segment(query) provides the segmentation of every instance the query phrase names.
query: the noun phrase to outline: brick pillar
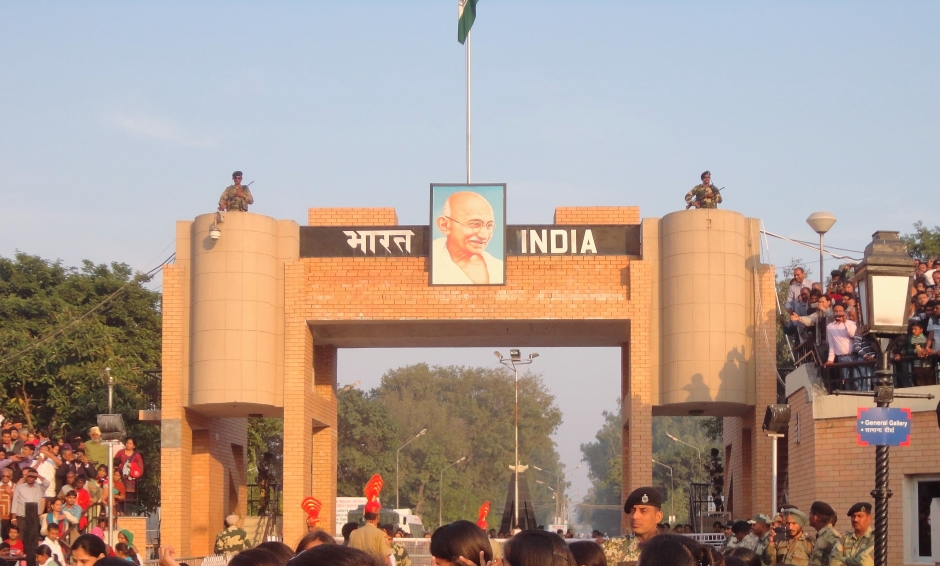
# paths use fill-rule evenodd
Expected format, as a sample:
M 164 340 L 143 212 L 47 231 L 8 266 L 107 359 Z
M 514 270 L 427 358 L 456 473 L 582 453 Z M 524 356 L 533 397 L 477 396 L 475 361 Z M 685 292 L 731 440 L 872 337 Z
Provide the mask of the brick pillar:
M 313 496 L 321 501 L 320 526 L 329 532 L 334 529 L 337 455 L 336 348 L 331 346 L 315 346 L 314 338 L 303 312 L 305 269 L 303 262 L 296 261 L 285 264 L 285 308 L 284 413 L 284 467 L 283 480 L 284 512 L 283 531 L 285 543 L 292 545 L 306 532 L 306 515 L 299 505 L 305 497 Z
M 629 282 L 628 289 L 629 299 L 637 304 L 637 316 L 630 320 L 630 341 L 622 345 L 622 396 L 621 413 L 623 421 L 623 485 L 621 491 L 621 504 L 625 501 L 630 492 L 638 487 L 652 485 L 652 412 L 654 389 L 652 370 L 652 362 L 654 355 L 651 337 L 651 263 L 644 261 L 632 261 L 629 265 Z M 629 523 L 625 514 L 621 516 L 623 533 L 629 532 Z
M 338 437 L 336 423 L 337 402 L 336 395 L 337 365 L 337 348 L 330 346 L 317 346 L 315 350 L 314 373 L 314 384 L 316 395 L 313 429 L 312 482 L 313 495 L 319 499 L 323 505 L 320 514 L 321 528 L 331 533 L 335 527 L 335 507 L 338 455 Z
M 776 404 L 777 396 L 775 297 L 776 292 L 774 267 L 770 265 L 759 265 L 757 269 L 755 285 L 758 286 L 760 300 L 755 309 L 755 356 L 756 366 L 755 405 L 754 410 L 744 417 L 743 426 L 745 430 L 750 428 L 751 440 L 751 459 L 750 468 L 751 476 L 748 483 L 749 491 L 750 512 L 746 515 L 750 517 L 758 513 L 768 513 L 771 509 L 771 491 L 770 486 L 772 441 L 762 430 L 763 419 L 767 404 Z M 778 481 L 785 477 L 784 470 L 778 470 Z
M 188 272 L 186 263 L 164 266 L 162 311 L 163 321 L 162 366 L 161 435 L 161 543 L 175 548 L 179 556 L 189 555 L 190 547 L 191 523 L 190 503 L 192 432 L 183 407 L 184 399 L 186 362 L 184 356 L 188 338 L 186 331 L 188 319 Z

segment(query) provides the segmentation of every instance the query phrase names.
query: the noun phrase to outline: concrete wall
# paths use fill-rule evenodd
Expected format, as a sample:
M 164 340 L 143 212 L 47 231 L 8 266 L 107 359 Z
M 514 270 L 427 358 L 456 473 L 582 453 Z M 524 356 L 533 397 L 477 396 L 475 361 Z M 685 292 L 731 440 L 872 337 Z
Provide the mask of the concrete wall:
M 241 407 L 236 412 L 243 416 L 251 414 L 277 415 L 274 409 L 283 406 L 283 261 L 297 259 L 299 252 L 299 232 L 297 224 L 260 215 L 229 211 L 220 227 L 223 236 L 218 240 L 210 240 L 208 233 L 215 220 L 215 213 L 198 216 L 191 226 L 191 294 L 190 407 L 199 407 L 201 412 L 232 416 L 234 407 Z
M 747 246 L 745 218 L 739 213 L 727 210 L 705 209 L 674 212 L 663 217 L 661 225 L 662 299 L 662 405 L 717 402 L 747 404 L 746 333 L 749 314 L 747 308 L 746 264 Z

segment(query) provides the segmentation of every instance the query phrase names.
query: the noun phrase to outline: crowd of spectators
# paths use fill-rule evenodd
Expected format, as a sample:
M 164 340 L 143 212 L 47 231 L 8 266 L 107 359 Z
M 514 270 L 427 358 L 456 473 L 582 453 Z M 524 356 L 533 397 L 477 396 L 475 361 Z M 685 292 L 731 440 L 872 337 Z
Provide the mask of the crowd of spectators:
M 27 504 L 37 503 L 40 547 L 36 549 L 39 565 L 64 566 L 74 559 L 73 548 L 76 542 L 92 537 L 104 543 L 104 531 L 108 525 L 107 515 L 109 490 L 113 493 L 115 505 L 115 525 L 127 507 L 137 501 L 137 484 L 144 472 L 144 461 L 131 437 L 114 446 L 113 477 L 108 477 L 108 447 L 97 426 L 88 430 L 87 439 L 80 434 L 56 436 L 43 429 L 31 430 L 18 418 L 4 419 L 0 431 L 0 538 L 0 559 L 15 559 L 24 555 L 24 529 L 33 522 L 26 517 Z M 130 531 L 122 530 L 114 547 L 105 546 L 105 554 L 140 564 L 140 559 Z
M 870 339 L 858 334 L 859 311 L 861 302 L 851 278 L 852 265 L 844 265 L 830 273 L 830 281 L 824 290 L 820 283 L 810 281 L 802 268 L 796 268 L 790 281 L 785 303 L 787 315 L 780 321 L 794 348 L 797 364 L 813 358 L 825 366 L 828 389 L 872 391 L 879 347 Z M 892 342 L 887 356 L 893 365 L 896 388 L 937 384 L 937 360 L 940 355 L 940 272 L 940 257 L 926 261 L 914 260 L 913 282 L 908 310 L 907 334 Z M 807 353 L 815 348 L 817 355 L 811 358 Z

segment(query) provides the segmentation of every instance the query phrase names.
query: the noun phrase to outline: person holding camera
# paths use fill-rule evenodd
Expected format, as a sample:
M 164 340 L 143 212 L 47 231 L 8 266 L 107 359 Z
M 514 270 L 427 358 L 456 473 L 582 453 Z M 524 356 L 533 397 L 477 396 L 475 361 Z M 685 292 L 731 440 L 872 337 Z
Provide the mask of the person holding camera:
M 768 548 L 771 564 L 791 564 L 795 566 L 809 566 L 814 547 L 814 539 L 802 530 L 808 523 L 808 516 L 803 512 L 794 508 L 782 510 L 783 526 L 783 532 L 777 532 L 773 543 Z

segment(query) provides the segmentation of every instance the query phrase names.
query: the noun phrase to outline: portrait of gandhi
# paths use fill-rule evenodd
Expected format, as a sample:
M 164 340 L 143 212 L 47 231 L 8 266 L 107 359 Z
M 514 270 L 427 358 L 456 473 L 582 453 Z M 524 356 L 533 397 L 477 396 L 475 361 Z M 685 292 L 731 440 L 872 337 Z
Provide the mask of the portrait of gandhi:
M 485 197 L 474 191 L 459 191 L 449 195 L 441 208 L 441 212 L 434 220 L 434 226 L 444 236 L 434 239 L 432 247 L 432 284 L 451 284 L 480 285 L 504 283 L 504 262 L 486 250 L 496 230 L 502 230 L 503 218 L 494 218 L 494 208 Z

